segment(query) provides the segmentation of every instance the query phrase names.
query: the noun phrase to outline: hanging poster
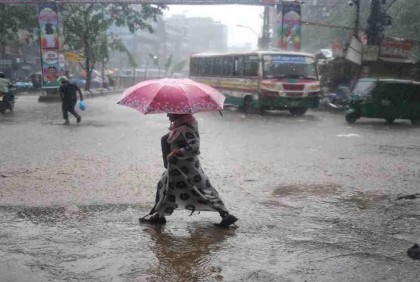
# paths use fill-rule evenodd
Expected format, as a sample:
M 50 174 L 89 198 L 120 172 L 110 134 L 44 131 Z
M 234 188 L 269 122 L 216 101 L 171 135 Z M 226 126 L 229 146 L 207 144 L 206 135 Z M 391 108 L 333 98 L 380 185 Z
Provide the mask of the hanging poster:
M 44 3 L 39 5 L 39 12 L 38 19 L 40 30 L 40 38 L 41 60 L 42 74 L 43 78 L 42 81 L 43 88 L 57 88 L 59 85 L 57 78 L 64 74 L 64 57 L 62 53 L 63 48 L 62 43 L 63 42 L 62 37 L 63 22 L 56 3 Z
M 282 4 L 277 6 L 277 39 L 278 37 L 277 47 L 285 50 L 300 51 L 301 47 L 301 4 L 292 2 L 283 2 Z

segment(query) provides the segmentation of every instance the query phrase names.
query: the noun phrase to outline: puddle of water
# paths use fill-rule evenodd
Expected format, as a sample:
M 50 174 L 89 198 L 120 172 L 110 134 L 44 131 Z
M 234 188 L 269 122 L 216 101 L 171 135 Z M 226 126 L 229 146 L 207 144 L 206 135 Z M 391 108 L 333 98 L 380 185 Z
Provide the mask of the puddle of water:
M 297 184 L 281 185 L 276 187 L 273 192 L 273 195 L 279 197 L 296 196 L 300 196 L 302 197 L 307 195 L 318 196 L 337 195 L 342 189 L 341 185 L 334 183 L 295 183 Z
M 145 229 L 154 243 L 151 248 L 159 263 L 151 271 L 151 276 L 163 282 L 167 277 L 171 281 L 222 281 L 223 277 L 221 274 L 223 267 L 212 263 L 213 253 L 220 252 L 228 245 L 227 240 L 231 237 L 235 237 L 235 229 L 224 229 L 216 228 L 208 224 L 196 223 L 191 225 L 186 229 L 181 230 L 157 226 L 151 226 Z
M 344 197 L 343 200 L 346 201 L 354 203 L 359 209 L 368 209 L 372 207 L 375 203 L 378 203 L 391 200 L 390 199 L 390 195 L 378 192 L 375 193 L 374 191 L 369 193 L 361 191 L 355 191 Z

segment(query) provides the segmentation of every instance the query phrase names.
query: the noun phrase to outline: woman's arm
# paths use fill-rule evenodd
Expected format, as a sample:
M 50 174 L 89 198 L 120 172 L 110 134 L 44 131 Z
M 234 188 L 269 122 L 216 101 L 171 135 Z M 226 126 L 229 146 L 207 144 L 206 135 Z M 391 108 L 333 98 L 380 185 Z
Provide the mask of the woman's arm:
M 187 127 L 186 128 L 186 129 L 181 135 L 178 139 L 183 139 L 181 140 L 177 140 L 174 142 L 179 142 L 181 146 L 176 150 L 172 151 L 168 156 L 168 160 L 174 156 L 186 157 L 190 157 L 195 156 L 199 154 L 200 142 L 198 134 L 193 128 Z

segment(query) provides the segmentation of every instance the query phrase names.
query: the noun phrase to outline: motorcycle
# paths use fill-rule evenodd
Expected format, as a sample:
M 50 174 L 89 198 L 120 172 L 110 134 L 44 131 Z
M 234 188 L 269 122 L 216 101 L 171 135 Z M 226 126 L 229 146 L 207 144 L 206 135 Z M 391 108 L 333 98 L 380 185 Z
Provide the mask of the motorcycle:
M 343 110 L 347 109 L 351 99 L 351 92 L 349 87 L 345 86 L 339 86 L 335 93 L 327 93 L 323 94 L 320 101 L 321 107 L 322 107 L 334 110 Z
M 14 108 L 15 100 L 15 96 L 13 92 L 14 88 L 15 90 L 14 86 L 10 86 L 12 87 L 9 87 L 9 92 L 7 93 L 0 93 L 0 99 L 1 97 L 0 106 L 0 113 L 2 113 L 2 114 L 6 112 L 6 110 L 13 112 Z

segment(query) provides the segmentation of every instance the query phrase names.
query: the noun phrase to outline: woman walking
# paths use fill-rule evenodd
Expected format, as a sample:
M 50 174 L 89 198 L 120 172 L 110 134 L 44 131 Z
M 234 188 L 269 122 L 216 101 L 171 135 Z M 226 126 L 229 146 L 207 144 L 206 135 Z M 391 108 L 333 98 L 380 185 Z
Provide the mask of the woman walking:
M 211 184 L 200 165 L 199 157 L 200 140 L 197 121 L 191 114 L 167 114 L 171 123 L 170 133 L 162 138 L 162 150 L 164 157 L 168 160 L 167 169 L 158 183 L 155 204 L 149 214 L 140 219 L 140 223 L 163 224 L 167 222 L 165 216 L 171 215 L 175 209 L 180 208 L 190 210 L 192 213 L 196 211 L 215 211 L 219 213 L 222 219 L 220 223 L 215 225 L 226 227 L 231 225 L 236 222 L 238 218 L 229 213 L 215 188 Z

